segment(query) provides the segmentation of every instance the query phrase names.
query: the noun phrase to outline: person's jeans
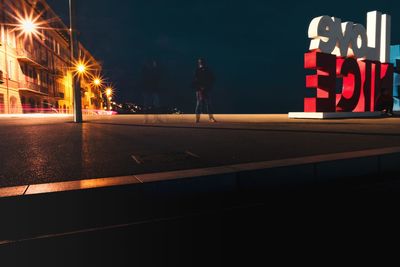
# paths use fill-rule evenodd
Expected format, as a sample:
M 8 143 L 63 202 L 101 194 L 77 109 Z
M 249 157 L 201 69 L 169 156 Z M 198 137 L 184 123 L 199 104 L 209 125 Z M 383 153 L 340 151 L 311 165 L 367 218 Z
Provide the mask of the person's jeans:
M 211 118 L 212 116 L 211 105 L 211 101 L 209 95 L 204 93 L 202 93 L 199 91 L 197 91 L 196 94 L 197 102 L 195 111 L 196 115 L 200 115 L 201 113 L 205 111 Z
M 160 108 L 160 101 L 159 94 L 155 92 L 146 92 L 144 93 L 143 94 L 143 105 L 145 109 L 156 109 Z

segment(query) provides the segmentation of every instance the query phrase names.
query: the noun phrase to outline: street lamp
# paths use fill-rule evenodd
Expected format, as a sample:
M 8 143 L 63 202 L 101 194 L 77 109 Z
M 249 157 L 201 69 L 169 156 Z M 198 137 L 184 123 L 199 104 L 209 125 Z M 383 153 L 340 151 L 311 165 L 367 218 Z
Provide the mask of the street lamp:
M 22 19 L 20 23 L 21 23 L 20 27 L 21 31 L 27 35 L 31 35 L 37 33 L 37 30 L 38 26 L 34 21 L 29 18 L 25 18 L 27 19 Z
M 19 37 L 25 35 L 26 39 L 30 38 L 31 42 L 33 37 L 37 37 L 39 36 L 44 37 L 39 31 L 40 28 L 44 28 L 46 21 L 40 21 L 41 17 L 41 14 L 35 15 L 34 13 L 34 9 L 33 9 L 29 11 L 26 9 L 22 10 L 24 11 L 19 11 L 16 9 L 14 9 L 15 14 L 10 14 L 15 20 L 16 21 L 15 28 L 16 31 L 20 32 Z
M 110 87 L 106 88 L 106 93 L 107 97 L 110 97 L 112 94 L 112 89 L 113 88 Z
M 94 78 L 93 82 L 94 86 L 99 87 L 102 85 L 102 81 L 101 78 L 97 78 L 99 77 L 95 78 Z
M 83 63 L 79 63 L 76 68 L 77 73 L 81 75 L 85 74 L 86 72 L 86 67 Z
M 76 15 L 76 5 L 75 0 L 69 0 L 70 24 L 70 39 L 71 45 L 70 43 L 71 51 L 71 63 L 76 62 L 79 57 L 79 45 L 77 36 Z M 82 123 L 82 105 L 80 83 L 80 79 L 79 75 L 75 76 L 74 74 L 73 78 L 74 98 L 74 122 L 78 123 Z M 87 69 L 78 65 L 78 72 L 81 71 L 83 72 Z

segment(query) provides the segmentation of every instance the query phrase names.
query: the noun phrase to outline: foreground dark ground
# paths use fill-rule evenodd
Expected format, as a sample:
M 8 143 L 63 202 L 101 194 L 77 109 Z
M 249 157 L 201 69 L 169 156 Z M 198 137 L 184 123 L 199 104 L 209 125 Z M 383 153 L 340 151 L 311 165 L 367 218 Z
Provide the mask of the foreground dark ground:
M 44 231 L 0 245 L 2 266 L 225 266 L 230 266 L 235 263 L 243 266 L 264 265 L 282 265 L 298 263 L 316 263 L 341 261 L 342 257 L 353 256 L 354 250 L 372 251 L 376 254 L 384 239 L 390 238 L 397 228 L 397 209 L 399 201 L 400 181 L 396 175 L 375 181 L 376 177 L 361 177 L 346 183 L 290 188 L 271 188 L 267 190 L 237 194 L 211 194 L 181 198 L 153 198 L 144 205 L 138 205 L 132 196 L 125 195 L 117 190 L 111 193 L 101 192 L 103 200 L 98 202 L 94 193 L 86 194 L 83 200 L 79 195 L 75 198 L 67 198 L 56 206 L 49 204 L 37 208 L 32 202 L 21 209 L 18 204 L 13 206 L 16 216 L 20 221 L 13 225 L 2 224 L 2 233 L 9 233 L 18 226 L 22 225 L 32 230 L 46 228 L 48 232 Z M 3 201 L 0 206 L 4 214 L 13 214 L 7 211 Z

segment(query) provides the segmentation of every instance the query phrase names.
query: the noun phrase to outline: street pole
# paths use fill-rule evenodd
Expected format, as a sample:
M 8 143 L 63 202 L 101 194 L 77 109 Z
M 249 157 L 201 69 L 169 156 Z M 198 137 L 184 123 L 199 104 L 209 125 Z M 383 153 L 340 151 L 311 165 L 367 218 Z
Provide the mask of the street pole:
M 76 0 L 69 0 L 70 22 L 70 31 L 71 65 L 71 70 L 74 66 L 74 62 L 77 62 L 79 57 L 79 45 L 77 35 L 76 9 Z M 82 118 L 81 94 L 80 81 L 79 75 L 72 74 L 73 83 L 74 101 L 74 123 L 82 123 L 83 119 Z

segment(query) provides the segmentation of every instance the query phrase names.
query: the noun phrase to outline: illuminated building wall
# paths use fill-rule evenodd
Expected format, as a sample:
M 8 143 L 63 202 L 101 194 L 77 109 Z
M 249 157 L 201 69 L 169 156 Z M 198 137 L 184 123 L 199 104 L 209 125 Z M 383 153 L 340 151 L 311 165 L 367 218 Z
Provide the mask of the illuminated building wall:
M 70 59 L 70 50 L 69 29 L 54 12 L 44 0 L 35 1 L 29 0 L 3 0 L 2 7 L 0 11 L 0 103 L 0 113 L 19 113 L 48 112 L 71 113 L 73 109 L 72 78 Z M 92 87 L 91 83 L 82 78 L 82 107 L 89 109 L 102 109 L 100 90 Z M 36 33 L 29 37 L 18 29 L 18 16 L 23 16 L 32 13 L 33 17 L 37 17 L 40 24 Z M 85 48 L 81 45 L 80 55 L 91 61 L 92 70 L 97 73 L 101 72 L 101 67 Z

